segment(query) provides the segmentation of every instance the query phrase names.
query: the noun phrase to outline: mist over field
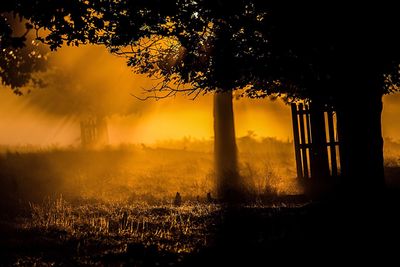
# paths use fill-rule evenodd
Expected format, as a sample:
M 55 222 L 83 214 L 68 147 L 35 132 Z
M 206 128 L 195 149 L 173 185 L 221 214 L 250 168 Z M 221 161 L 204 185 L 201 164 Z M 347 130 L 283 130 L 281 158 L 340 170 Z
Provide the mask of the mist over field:
M 213 141 L 199 140 L 187 138 L 180 140 L 174 140 L 159 142 L 153 145 L 122 145 L 115 147 L 107 147 L 94 150 L 86 150 L 66 148 L 51 148 L 20 147 L 14 149 L 3 147 L 0 158 L 0 171 L 3 184 L 3 197 L 7 195 L 12 199 L 19 200 L 39 201 L 49 196 L 56 197 L 61 194 L 68 199 L 86 198 L 91 199 L 127 201 L 143 200 L 171 202 L 176 192 L 180 192 L 185 200 L 194 200 L 198 196 L 204 199 L 209 191 L 215 196 L 213 165 Z M 238 139 L 238 146 L 240 158 L 240 171 L 248 183 L 248 189 L 262 195 L 271 190 L 281 194 L 294 194 L 301 191 L 296 182 L 294 164 L 292 153 L 292 144 L 272 138 L 256 139 L 249 135 Z

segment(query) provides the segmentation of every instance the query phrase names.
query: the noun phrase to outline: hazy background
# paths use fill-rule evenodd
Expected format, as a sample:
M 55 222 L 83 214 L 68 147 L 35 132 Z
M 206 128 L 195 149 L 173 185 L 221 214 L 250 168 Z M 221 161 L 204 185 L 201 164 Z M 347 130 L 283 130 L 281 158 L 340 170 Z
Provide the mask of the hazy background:
M 213 155 L 213 103 L 212 94 L 198 96 L 194 101 L 183 95 L 160 100 L 139 100 L 131 95 L 145 97 L 143 88 L 150 88 L 156 81 L 141 75 L 134 74 L 125 64 L 125 59 L 111 55 L 102 47 L 86 46 L 77 48 L 65 47 L 50 56 L 50 70 L 42 75 L 47 86 L 22 96 L 16 96 L 8 88 L 0 88 L 0 171 L 4 192 L 10 199 L 21 198 L 36 200 L 48 195 L 60 194 L 91 198 L 96 197 L 118 199 L 141 198 L 171 198 L 178 190 L 186 197 L 205 196 L 208 191 L 214 192 Z M 234 100 L 235 124 L 239 155 L 240 172 L 251 188 L 261 194 L 274 190 L 280 193 L 296 194 L 301 190 L 297 183 L 294 160 L 290 108 L 280 100 L 275 101 L 241 98 Z M 384 96 L 383 127 L 386 163 L 398 166 L 400 160 L 400 95 Z M 80 151 L 80 120 L 89 114 L 104 116 L 108 122 L 109 144 L 108 148 L 96 151 Z
M 154 143 L 161 140 L 178 139 L 186 136 L 201 139 L 211 139 L 213 135 L 212 94 L 201 96 L 194 100 L 182 95 L 157 101 L 151 99 L 144 101 L 134 98 L 132 94 L 140 97 L 144 96 L 143 88 L 150 88 L 154 81 L 147 77 L 134 74 L 126 65 L 124 59 L 111 55 L 102 47 L 87 46 L 76 48 L 62 48 L 51 56 L 50 62 L 53 69 L 45 76 L 48 87 L 38 90 L 33 90 L 30 94 L 20 97 L 14 95 L 3 87 L 0 91 L 0 145 L 20 145 L 29 144 L 42 146 L 55 145 L 63 146 L 79 145 L 79 121 L 81 116 L 88 112 L 100 112 L 107 117 L 109 128 L 110 144 L 129 143 Z M 292 139 L 290 109 L 280 101 L 240 99 L 234 101 L 237 137 L 246 135 L 248 131 L 253 131 L 259 136 L 271 136 L 283 140 Z
M 125 63 L 125 59 L 111 55 L 102 47 L 85 46 L 79 47 L 66 47 L 51 55 L 50 62 L 52 69 L 45 77 L 47 81 L 47 87 L 21 97 L 13 95 L 9 89 L 0 88 L 0 145 L 22 145 L 29 144 L 42 146 L 57 145 L 61 146 L 80 145 L 79 119 L 88 112 L 99 112 L 107 117 L 109 130 L 110 144 L 131 143 L 154 143 L 161 140 L 176 139 L 187 137 L 202 139 L 211 139 L 213 135 L 212 106 L 212 94 L 200 95 L 195 101 L 183 95 L 157 101 L 153 100 L 141 101 L 131 95 L 144 97 L 143 88 L 149 88 L 156 82 L 142 75 L 133 74 Z M 234 101 L 237 136 L 243 136 L 252 130 L 257 136 L 275 137 L 281 140 L 292 140 L 290 108 L 279 100 L 274 102 L 268 100 L 240 99 Z M 400 95 L 384 96 L 383 127 L 383 135 L 396 140 L 400 140 Z

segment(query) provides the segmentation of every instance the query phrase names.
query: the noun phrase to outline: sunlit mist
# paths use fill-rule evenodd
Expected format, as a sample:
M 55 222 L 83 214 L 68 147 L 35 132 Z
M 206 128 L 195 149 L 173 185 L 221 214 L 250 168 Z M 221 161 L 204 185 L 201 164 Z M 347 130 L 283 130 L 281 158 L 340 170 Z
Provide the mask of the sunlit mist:
M 191 163 L 187 160 L 182 164 L 177 164 L 184 170 L 168 170 L 170 164 L 175 164 L 174 156 L 167 151 L 160 151 L 161 159 L 151 159 L 152 164 L 145 164 L 147 171 L 153 172 L 162 167 L 162 173 L 182 176 L 190 184 L 201 182 L 208 185 L 200 192 L 195 190 L 194 194 L 203 194 L 208 190 L 213 190 L 212 182 L 208 180 L 212 175 L 213 126 L 212 105 L 212 94 L 200 95 L 195 99 L 183 94 L 159 100 L 150 99 L 144 100 L 137 99 L 144 95 L 144 89 L 157 82 L 143 75 L 134 74 L 125 64 L 125 59 L 109 54 L 104 48 L 92 46 L 75 48 L 66 47 L 51 55 L 51 69 L 44 75 L 47 85 L 43 88 L 35 88 L 31 93 L 18 97 L 4 87 L 1 91 L 0 119 L 0 144 L 4 147 L 20 150 L 28 146 L 32 149 L 81 148 L 80 121 L 87 114 L 100 114 L 107 119 L 108 145 L 118 150 L 120 146 L 134 145 L 128 151 L 139 151 L 144 148 L 169 149 L 182 151 L 181 157 L 191 157 L 190 151 L 205 153 L 203 157 L 205 161 L 198 165 L 199 170 L 184 171 Z M 281 100 L 234 98 L 235 126 L 239 149 L 242 175 L 260 176 L 265 178 L 265 173 L 273 171 L 276 175 L 274 183 L 278 189 L 290 192 L 295 191 L 293 183 L 281 179 L 294 178 L 294 165 L 290 108 Z M 399 138 L 399 123 L 394 123 L 400 111 L 397 107 L 399 96 L 386 96 L 383 114 L 383 134 L 395 141 Z M 128 179 L 130 185 L 141 185 L 141 179 L 131 179 L 121 176 L 112 183 L 126 186 Z M 124 166 L 135 166 L 139 160 L 137 155 L 134 160 L 121 156 Z M 386 153 L 392 158 L 399 152 L 386 148 Z M 145 160 L 150 156 L 146 151 L 137 154 Z M 171 194 L 179 188 L 172 186 L 167 191 Z M 90 179 L 101 180 L 104 172 Z M 265 181 L 251 181 L 260 187 Z M 110 163 L 116 159 L 110 158 L 106 165 L 111 169 Z M 73 188 L 77 189 L 79 185 L 75 184 Z M 64 174 L 66 180 L 71 178 Z M 182 191 L 189 190 L 181 187 Z
M 25 144 L 46 145 L 55 144 L 64 145 L 79 145 L 79 121 L 82 116 L 88 113 L 99 113 L 107 117 L 110 139 L 110 144 L 129 143 L 153 143 L 160 140 L 173 139 L 179 139 L 186 136 L 209 139 L 213 137 L 212 104 L 212 94 L 200 95 L 194 100 L 189 96 L 182 95 L 160 100 L 149 99 L 144 101 L 134 97 L 144 97 L 144 88 L 148 88 L 157 82 L 142 75 L 135 74 L 125 65 L 125 59 L 111 55 L 103 47 L 62 48 L 51 56 L 52 68 L 44 75 L 46 79 L 46 87 L 39 89 L 35 88 L 32 92 L 21 97 L 15 96 L 6 90 L 1 91 L 1 104 L 0 111 L 3 119 L 0 124 L 8 125 L 0 136 L 0 144 Z M 237 137 L 245 135 L 251 130 L 261 137 L 276 137 L 282 140 L 291 139 L 290 118 L 290 112 L 283 102 L 279 101 L 239 99 L 234 102 Z M 9 120 L 14 121 L 10 126 Z M 26 131 L 27 127 L 31 130 Z

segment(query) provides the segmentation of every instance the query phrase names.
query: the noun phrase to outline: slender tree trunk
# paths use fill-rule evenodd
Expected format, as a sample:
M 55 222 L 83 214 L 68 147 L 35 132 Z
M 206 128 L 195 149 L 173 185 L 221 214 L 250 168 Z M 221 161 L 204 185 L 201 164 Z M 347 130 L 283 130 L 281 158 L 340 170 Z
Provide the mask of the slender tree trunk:
M 237 150 L 235 137 L 234 120 L 232 98 L 232 91 L 220 93 L 214 93 L 214 146 L 215 168 L 215 172 L 217 183 L 217 191 L 221 200 L 230 202 L 235 201 L 240 201 L 240 197 L 242 189 L 238 171 L 237 154 Z
M 374 197 L 381 192 L 384 186 L 383 149 L 383 141 L 381 127 L 382 97 L 381 90 L 368 90 L 376 88 L 365 88 L 365 93 L 355 96 L 350 96 L 340 102 L 337 108 L 341 164 L 341 187 L 346 192 L 357 197 Z M 373 85 L 378 89 L 378 85 Z

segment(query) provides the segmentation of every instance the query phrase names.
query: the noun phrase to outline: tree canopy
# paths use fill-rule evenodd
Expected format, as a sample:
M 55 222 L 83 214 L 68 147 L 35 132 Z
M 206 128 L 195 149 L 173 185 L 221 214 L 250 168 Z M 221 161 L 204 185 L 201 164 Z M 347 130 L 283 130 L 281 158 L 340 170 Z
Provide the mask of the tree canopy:
M 146 1 L 94 0 L 55 1 L 47 0 L 35 1 L 17 0 L 6 2 L 2 11 L 16 13 L 30 21 L 38 33 L 38 39 L 56 50 L 64 44 L 75 45 L 91 43 L 105 45 L 110 51 L 127 57 L 129 65 L 139 72 L 160 78 L 160 84 L 151 90 L 160 91 L 161 96 L 171 95 L 179 91 L 193 92 L 245 88 L 245 94 L 251 97 L 262 97 L 273 94 L 286 94 L 290 97 L 301 98 L 317 97 L 327 99 L 337 98 L 343 94 L 340 88 L 362 76 L 386 81 L 386 92 L 398 90 L 399 41 L 396 35 L 398 26 L 396 9 L 389 5 L 364 5 L 355 7 L 336 4 L 291 4 L 284 2 L 273 4 L 259 0 L 216 1 L 208 0 L 150 0 Z
M 28 22 L 23 27 L 22 20 L 18 21 L 9 14 L 2 14 L 0 17 L 0 78 L 3 85 L 8 86 L 17 94 L 22 94 L 20 88 L 30 83 L 40 83 L 39 79 L 35 78 L 34 73 L 45 69 L 46 65 L 46 59 L 45 50 L 34 40 L 28 36 L 28 34 L 32 27 Z

